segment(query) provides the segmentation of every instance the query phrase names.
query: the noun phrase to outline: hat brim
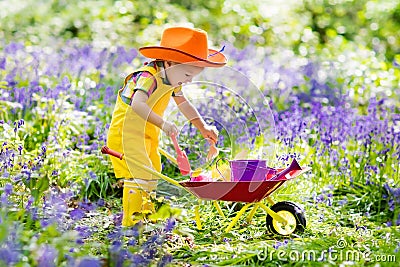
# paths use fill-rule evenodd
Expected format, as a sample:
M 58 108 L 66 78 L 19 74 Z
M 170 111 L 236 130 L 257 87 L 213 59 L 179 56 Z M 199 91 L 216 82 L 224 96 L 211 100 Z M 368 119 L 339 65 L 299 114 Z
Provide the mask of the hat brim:
M 218 51 L 212 49 L 208 49 L 208 55 L 209 55 L 207 59 L 200 58 L 177 49 L 167 47 L 157 46 L 148 46 L 139 48 L 140 53 L 144 56 L 149 58 L 158 59 L 176 62 L 181 63 L 189 63 L 189 64 L 201 67 L 221 67 L 225 65 L 227 61 L 226 57 Z

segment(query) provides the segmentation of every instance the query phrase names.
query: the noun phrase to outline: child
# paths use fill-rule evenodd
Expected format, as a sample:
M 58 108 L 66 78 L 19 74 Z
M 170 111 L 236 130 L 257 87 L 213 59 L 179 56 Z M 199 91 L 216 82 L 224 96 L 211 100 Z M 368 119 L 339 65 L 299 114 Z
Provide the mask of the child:
M 142 55 L 155 60 L 137 70 L 126 77 L 124 85 L 119 91 L 108 134 L 107 147 L 122 152 L 127 156 L 144 165 L 151 167 L 157 171 L 161 172 L 161 162 L 158 150 L 160 128 L 167 135 L 177 134 L 178 130 L 174 123 L 163 119 L 163 114 L 172 96 L 179 109 L 183 114 L 200 132 L 204 138 L 216 143 L 218 136 L 217 130 L 212 126 L 206 124 L 196 109 L 185 97 L 181 90 L 182 84 L 189 82 L 206 67 L 223 67 L 226 63 L 226 58 L 222 53 L 208 48 L 207 32 L 201 30 L 182 27 L 175 27 L 164 30 L 159 46 L 147 46 L 139 49 Z M 142 200 L 148 199 L 149 195 L 157 186 L 157 178 L 145 171 L 130 165 L 127 161 L 111 157 L 116 178 L 124 178 L 123 201 L 123 213 L 122 226 L 131 226 L 136 223 L 132 218 L 133 213 L 153 210 L 152 202 Z

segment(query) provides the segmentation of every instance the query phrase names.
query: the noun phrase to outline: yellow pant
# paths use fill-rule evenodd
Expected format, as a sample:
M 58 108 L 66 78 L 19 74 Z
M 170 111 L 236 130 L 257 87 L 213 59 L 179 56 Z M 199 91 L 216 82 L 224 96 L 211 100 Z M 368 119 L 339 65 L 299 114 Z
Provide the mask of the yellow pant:
M 154 213 L 154 206 L 150 198 L 150 193 L 156 188 L 157 184 L 157 180 L 131 179 L 129 180 L 124 180 L 123 197 L 123 213 L 122 226 L 132 226 L 137 222 L 131 217 L 136 213 Z

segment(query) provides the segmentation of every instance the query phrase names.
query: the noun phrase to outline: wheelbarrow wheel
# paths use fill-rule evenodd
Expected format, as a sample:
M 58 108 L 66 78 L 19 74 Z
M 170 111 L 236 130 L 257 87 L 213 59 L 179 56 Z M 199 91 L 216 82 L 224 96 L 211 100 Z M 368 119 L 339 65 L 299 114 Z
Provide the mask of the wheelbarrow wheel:
M 282 201 L 284 202 L 279 202 L 275 204 L 271 207 L 271 210 L 278 214 L 287 220 L 287 224 L 281 223 L 274 219 L 268 214 L 266 221 L 267 227 L 272 233 L 282 235 L 290 235 L 294 233 L 299 233 L 303 232 L 306 226 L 306 221 L 303 210 L 299 206 L 292 202 Z

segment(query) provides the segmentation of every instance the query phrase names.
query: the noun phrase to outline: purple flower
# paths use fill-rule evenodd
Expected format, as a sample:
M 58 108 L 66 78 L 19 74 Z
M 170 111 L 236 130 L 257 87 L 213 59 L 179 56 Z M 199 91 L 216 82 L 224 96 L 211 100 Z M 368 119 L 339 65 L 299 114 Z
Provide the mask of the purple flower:
M 150 261 L 141 255 L 139 254 L 135 254 L 134 256 L 133 254 L 132 260 L 133 266 L 145 266 L 149 264 L 150 262 Z
M 11 195 L 13 191 L 13 188 L 12 184 L 8 183 L 4 186 L 4 193 L 7 195 Z
M 94 171 L 89 171 L 89 175 L 92 180 L 97 180 L 97 176 L 96 173 L 92 172 Z
M 175 219 L 171 217 L 172 218 L 168 218 L 166 223 L 165 226 L 165 230 L 166 232 L 170 232 L 175 228 L 176 224 L 176 223 Z
M 7 247 L 7 243 L 5 247 L 0 247 L 0 264 L 1 262 L 3 263 L 7 266 L 12 266 L 19 261 L 19 254 L 16 250 L 10 249 L 12 248 Z
M 167 264 L 171 263 L 173 259 L 172 255 L 168 254 L 164 255 L 163 255 L 159 263 L 158 264 L 159 267 L 163 267 L 168 265 Z
M 399 61 L 395 58 L 393 61 L 393 66 L 399 68 L 400 68 L 400 61 Z
M 320 203 L 324 201 L 325 199 L 324 194 L 321 194 L 317 196 L 316 199 L 317 203 Z
M 50 219 L 46 218 L 41 220 L 40 221 L 40 225 L 43 229 L 44 228 L 52 224 L 52 221 Z
M 400 241 L 399 243 L 398 241 L 397 246 L 394 252 L 397 253 L 399 251 L 400 247 Z
M 79 234 L 79 235 L 81 238 L 85 238 L 89 237 L 92 233 L 92 230 L 87 226 L 76 226 L 75 229 Z
M 122 237 L 122 235 L 123 235 L 120 227 L 116 228 L 115 229 L 115 230 L 107 235 L 108 238 L 113 240 L 114 239 L 118 239 Z
M 124 228 L 123 233 L 124 236 L 128 237 L 132 237 L 137 238 L 139 235 L 139 227 L 137 223 L 135 226 L 128 228 Z
M 278 241 L 277 240 L 273 246 L 274 249 L 276 250 L 283 245 L 282 244 L 282 243 Z
M 0 195 L 0 207 L 5 207 L 9 205 L 8 196 L 4 193 Z
M 121 225 L 122 221 L 123 214 L 124 213 L 121 212 L 117 213 L 113 215 L 113 219 L 114 225 L 119 226 Z
M 130 239 L 127 244 L 129 246 L 136 246 L 138 243 L 136 239 Z
M 28 199 L 25 209 L 28 210 L 31 208 L 32 204 L 34 201 L 34 197 L 30 196 Z
M 49 245 L 41 245 L 41 246 L 38 251 L 38 254 L 39 256 L 37 260 L 38 266 L 49 267 L 57 266 L 56 265 L 56 260 L 58 255 L 58 251 L 53 247 Z
M 11 43 L 4 48 L 4 52 L 7 54 L 15 54 L 18 50 L 22 50 L 24 47 L 25 46 L 21 43 L 13 43 L 15 42 Z
M 79 204 L 80 207 L 84 210 L 91 211 L 96 209 L 97 208 L 95 204 L 90 202 L 88 202 L 90 201 L 86 199 L 84 200 L 80 203 Z
M 99 200 L 98 198 L 97 205 L 97 206 L 102 207 L 106 204 L 105 203 L 104 199 L 100 198 Z
M 229 243 L 231 240 L 232 239 L 228 238 L 224 237 L 223 240 L 223 242 Z
M 103 266 L 102 262 L 99 260 L 95 258 L 89 258 L 88 257 L 80 259 L 78 264 L 77 267 L 99 267 Z
M 116 251 L 120 249 L 122 245 L 121 241 L 119 240 L 114 240 L 112 243 L 111 248 L 109 248 L 113 251 Z
M 83 218 L 85 216 L 86 212 L 81 209 L 75 209 L 71 211 L 69 212 L 71 213 L 69 213 L 71 217 L 71 219 L 75 220 L 79 220 Z
M 5 70 L 6 68 L 6 59 L 7 58 L 4 57 L 0 58 L 0 69 L 1 69 Z

